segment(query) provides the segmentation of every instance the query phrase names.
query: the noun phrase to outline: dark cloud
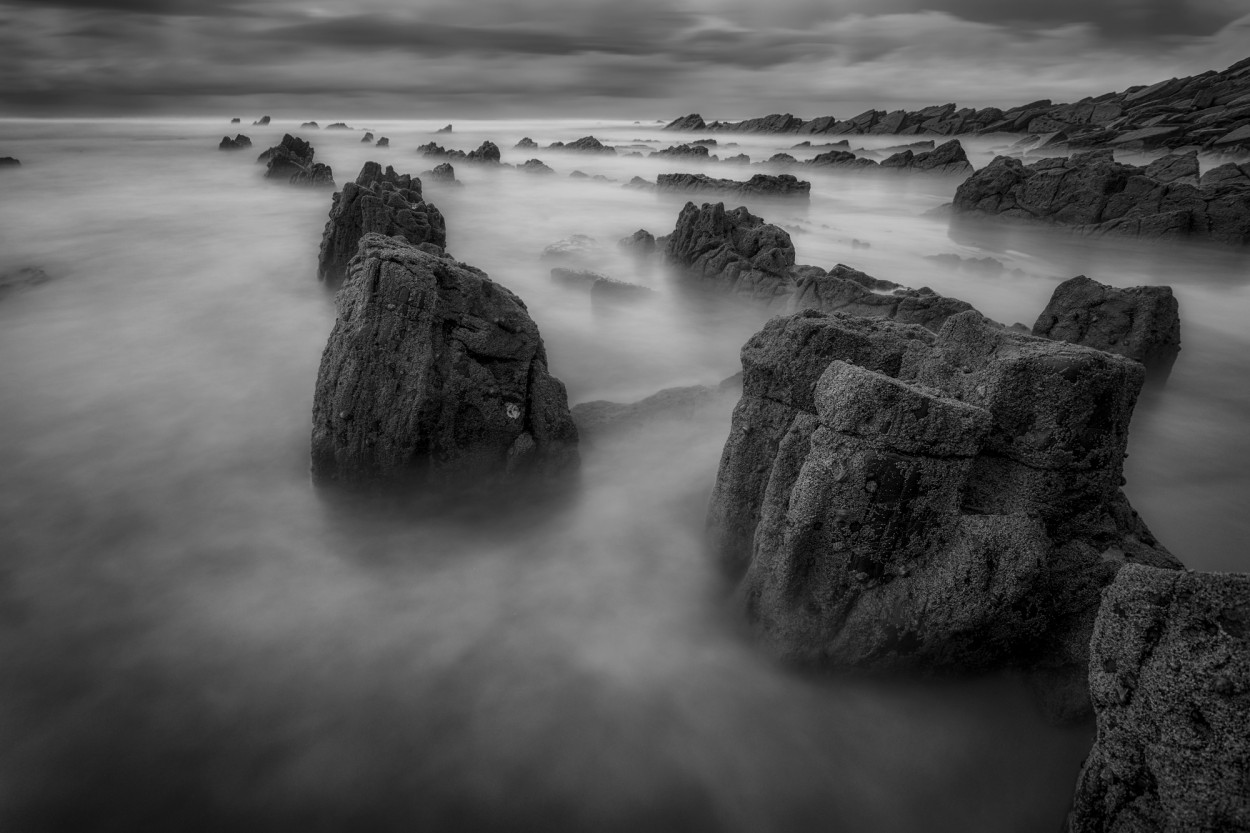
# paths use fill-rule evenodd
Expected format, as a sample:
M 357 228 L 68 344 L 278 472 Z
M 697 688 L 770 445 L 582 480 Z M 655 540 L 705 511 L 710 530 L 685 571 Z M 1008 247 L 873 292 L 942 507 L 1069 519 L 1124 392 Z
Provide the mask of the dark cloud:
M 937 3 L 925 3 L 926 7 L 940 9 L 967 20 L 1005 25 L 1028 24 L 1052 26 L 1067 23 L 1089 23 L 1095 26 L 1104 37 L 1114 41 L 1176 35 L 1211 35 L 1249 10 L 1241 1 L 1222 3 L 1198 2 L 1191 0 L 1046 0 L 1042 2 L 1012 3 L 999 0 L 943 0 Z M 1239 12 L 1234 5 L 1243 5 Z
M 35 7 L 42 9 L 59 9 L 81 12 L 116 12 L 160 16 L 187 16 L 220 17 L 248 16 L 254 13 L 246 6 L 228 2 L 215 3 L 198 0 L 0 0 L 0 8 L 7 6 L 12 8 Z

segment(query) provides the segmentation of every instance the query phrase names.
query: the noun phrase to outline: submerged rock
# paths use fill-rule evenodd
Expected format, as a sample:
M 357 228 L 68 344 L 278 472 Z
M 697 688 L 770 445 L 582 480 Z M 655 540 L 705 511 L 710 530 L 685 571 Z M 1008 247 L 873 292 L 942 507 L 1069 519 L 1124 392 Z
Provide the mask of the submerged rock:
M 619 249 L 636 257 L 643 258 L 650 257 L 656 250 L 656 239 L 651 233 L 644 229 L 640 229 L 631 235 L 620 239 L 617 244 Z
M 437 182 L 445 184 L 460 185 L 461 183 L 456 179 L 454 167 L 449 163 L 445 162 L 437 165 L 431 170 L 420 174 L 428 181 Z
M 709 530 L 726 572 L 736 581 L 750 622 L 765 645 L 789 661 L 822 666 L 961 671 L 1014 667 L 1032 671 L 1044 692 L 1043 704 L 1055 718 L 1073 718 L 1089 712 L 1084 686 L 1089 631 L 1102 589 L 1126 560 L 1167 568 L 1180 567 L 1137 518 L 1120 489 L 1128 424 L 1143 375 L 1140 365 L 1112 354 L 1007 331 L 971 310 L 950 317 L 936 334 L 923 327 L 806 310 L 771 321 L 743 347 L 744 387 L 721 462 L 709 513 Z
M 531 159 L 516 168 L 524 172 L 538 174 L 555 174 L 554 170 L 538 159 Z
M 22 267 L 17 269 L 0 270 L 0 297 L 12 291 L 28 289 L 51 280 L 50 276 L 42 269 L 37 267 Z
M 237 134 L 233 139 L 224 135 L 217 149 L 225 151 L 241 150 L 253 146 L 250 138 L 242 134 Z
M 1120 289 L 1103 284 L 1081 275 L 1062 282 L 1055 290 L 1048 304 L 1033 326 L 1032 335 L 1079 344 L 1125 356 L 1145 364 L 1149 373 L 1166 376 L 1180 350 L 1180 325 L 1178 304 L 1169 286 L 1143 286 Z
M 323 355 L 314 398 L 311 469 L 316 482 L 355 486 L 392 485 L 481 492 L 516 486 L 531 477 L 558 478 L 569 475 L 578 463 L 577 431 L 569 412 L 564 385 L 548 373 L 545 350 L 537 328 L 520 299 L 478 269 L 430 254 L 404 240 L 371 233 L 363 237 L 349 277 L 335 299 L 339 315 Z
M 537 143 L 528 137 L 523 137 L 514 147 L 514 149 L 536 149 L 539 147 Z
M 1091 641 L 1090 685 L 1098 726 L 1098 736 L 1081 772 L 1067 829 L 1073 833 L 1101 833 L 1105 831 L 1240 831 L 1250 829 L 1250 612 L 1250 576 L 1242 574 L 1191 573 L 1131 565 L 1121 570 L 1103 598 Z
M 333 195 L 333 202 L 320 246 L 318 278 L 332 287 L 337 285 L 347 278 L 349 263 L 357 253 L 360 241 L 366 234 L 375 233 L 399 238 L 436 256 L 441 255 L 446 244 L 446 227 L 444 218 L 435 206 L 423 200 L 420 179 L 398 174 L 389 165 L 384 171 L 377 162 L 367 162 L 354 182 L 346 184 L 341 192 Z
M 593 237 L 582 234 L 576 234 L 556 242 L 545 247 L 540 256 L 542 260 L 552 262 L 568 262 L 584 264 L 593 264 L 604 259 L 607 253 L 602 244 Z
M 492 142 L 488 141 L 484 141 L 477 149 L 469 152 L 465 157 L 465 161 L 492 164 L 499 164 L 501 157 L 500 149 Z

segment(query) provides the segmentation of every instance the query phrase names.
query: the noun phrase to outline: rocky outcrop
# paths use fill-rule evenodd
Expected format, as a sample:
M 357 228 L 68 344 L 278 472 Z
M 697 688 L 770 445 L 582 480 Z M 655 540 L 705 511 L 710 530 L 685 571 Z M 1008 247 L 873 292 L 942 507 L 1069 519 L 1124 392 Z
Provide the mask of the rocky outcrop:
M 1103 284 L 1082 275 L 1063 282 L 1055 290 L 1048 304 L 1033 326 L 1033 335 L 1087 346 L 1125 356 L 1145 365 L 1149 375 L 1166 376 L 1180 350 L 1180 324 L 1178 304 L 1169 286 L 1143 286 L 1120 289 Z
M 649 258 L 656 250 L 656 239 L 651 233 L 644 229 L 640 229 L 631 235 L 620 239 L 617 245 L 621 251 L 639 258 Z
M 389 137 L 380 137 L 375 144 L 376 147 L 389 147 Z
M 13 157 L 0 157 L 0 167 L 20 167 L 21 164 L 19 160 Z
M 536 149 L 539 147 L 537 143 L 528 137 L 523 137 L 514 147 L 514 149 Z
M 564 386 L 548 372 L 545 350 L 537 328 L 520 299 L 478 269 L 430 254 L 398 238 L 367 234 L 351 264 L 351 274 L 336 297 L 338 317 L 322 358 L 313 406 L 312 473 L 318 483 L 358 487 L 400 485 L 445 492 L 498 490 L 519 484 L 530 477 L 557 478 L 569 475 L 578 462 L 577 432 L 568 410 Z
M 301 124 L 301 129 L 319 129 L 318 123 L 314 121 L 309 121 Z
M 598 154 L 615 155 L 618 151 L 613 147 L 605 145 L 593 136 L 588 136 L 569 143 L 557 142 L 549 145 L 548 149 Z
M 328 125 L 325 129 L 330 130 L 351 130 L 354 129 L 345 123 L 339 122 Z
M 664 130 L 687 132 L 699 131 L 705 129 L 706 124 L 699 114 L 691 114 L 690 115 L 676 119 L 665 126 Z
M 331 286 L 338 286 L 348 275 L 350 261 L 357 253 L 361 238 L 371 233 L 397 237 L 436 256 L 442 255 L 446 240 L 446 227 L 444 218 L 435 206 L 423 200 L 420 179 L 398 174 L 389 165 L 384 172 L 377 162 L 367 162 L 354 182 L 348 183 L 340 193 L 336 193 L 324 231 L 320 249 L 318 273 L 319 279 Z
M 477 149 L 469 152 L 465 157 L 465 161 L 490 164 L 499 164 L 501 157 L 500 149 L 494 143 L 487 140 L 482 143 Z
M 424 145 L 418 146 L 417 152 L 426 157 L 446 157 L 450 153 L 443 147 L 434 142 L 430 142 Z M 463 157 L 463 152 L 458 152 Z
M 365 132 L 361 139 L 361 143 L 372 143 L 374 140 L 374 134 L 371 132 Z
M 802 163 L 811 167 L 859 169 L 879 169 L 878 163 L 874 160 L 858 156 L 852 152 L 841 150 L 831 150 L 820 154 Z
M 233 139 L 224 135 L 218 147 L 219 150 L 228 151 L 241 150 L 253 146 L 250 138 L 242 134 L 238 134 Z
M 258 120 L 253 122 L 253 126 L 268 126 L 271 122 L 271 116 L 265 115 Z
M 685 144 L 672 146 L 661 150 L 650 152 L 648 156 L 654 158 L 686 158 L 705 159 L 709 158 L 709 148 L 704 145 Z
M 1129 419 L 1144 375 L 1139 364 L 1108 353 L 1008 331 L 970 310 L 950 317 L 937 333 L 922 327 L 834 313 L 808 311 L 773 319 L 743 347 L 744 388 L 724 451 L 709 511 L 711 539 L 759 637 L 776 654 L 796 663 L 840 667 L 965 671 L 1015 667 L 1036 674 L 1052 716 L 1072 718 L 1089 710 L 1084 687 L 1088 637 L 1101 590 L 1126 561 L 1176 569 L 1179 565 L 1153 538 L 1119 491 Z
M 911 289 L 896 283 L 875 278 L 843 264 L 837 264 L 828 272 L 818 267 L 804 266 L 795 270 L 796 286 L 789 303 L 790 310 L 813 309 L 829 312 L 840 312 L 861 317 L 885 319 L 924 326 L 937 332 L 951 316 L 973 309 L 970 304 L 961 300 L 940 295 L 927 287 Z
M 449 123 L 435 132 L 440 134 L 453 132 L 453 125 Z
M 713 178 L 703 174 L 685 173 L 659 174 L 656 183 L 656 191 L 671 193 L 725 193 L 739 198 L 758 197 L 793 197 L 806 198 L 810 196 L 811 183 L 798 180 L 795 176 L 786 174 L 775 176 L 757 174 L 747 181 Z
M 330 166 L 314 162 L 315 151 L 309 143 L 290 134 L 285 134 L 281 143 L 263 152 L 258 158 L 257 162 L 265 162 L 267 167 L 265 177 L 272 180 L 288 182 L 292 184 L 325 187 L 335 187 Z
M 555 174 L 555 171 L 539 159 L 531 159 L 518 166 L 517 170 L 528 173 L 541 174 Z
M 892 155 L 881 162 L 880 167 L 884 169 L 891 168 L 954 176 L 964 176 L 972 173 L 973 169 L 960 142 L 953 139 L 930 151 L 917 153 L 910 149 L 906 149 Z
M 428 182 L 437 182 L 452 185 L 460 185 L 461 183 L 456 179 L 454 167 L 449 163 L 444 162 L 434 167 L 432 170 L 424 172 L 420 175 Z
M 1120 571 L 1104 596 L 1091 640 L 1090 687 L 1098 724 L 1097 739 L 1081 773 L 1067 829 L 1073 833 L 1104 833 L 1108 831 L 1250 831 L 1250 676 L 1250 575 L 1179 572 L 1131 564 Z
M 1185 177 L 1161 179 L 1151 175 L 1148 168 L 1116 162 L 1110 150 L 1079 153 L 1067 159 L 1044 159 L 1027 166 L 1015 158 L 1001 156 L 960 184 L 953 202 L 954 213 L 1036 221 L 1063 226 L 1087 235 L 1118 234 L 1168 240 L 1185 239 L 1205 240 L 1228 245 L 1250 244 L 1250 180 L 1226 170 L 1196 186 L 1185 181 Z M 1161 170 L 1166 178 L 1174 173 L 1178 164 L 1171 162 Z

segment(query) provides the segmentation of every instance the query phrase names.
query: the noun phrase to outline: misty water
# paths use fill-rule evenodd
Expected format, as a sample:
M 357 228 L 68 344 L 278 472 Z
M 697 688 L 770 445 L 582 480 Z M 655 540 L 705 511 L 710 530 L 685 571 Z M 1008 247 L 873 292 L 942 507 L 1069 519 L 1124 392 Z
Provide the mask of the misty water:
M 578 492 L 564 503 L 465 518 L 433 517 L 320 497 L 308 478 L 311 400 L 320 355 L 334 320 L 333 297 L 316 282 L 316 255 L 331 193 L 265 183 L 254 156 L 290 131 L 310 139 L 342 185 L 369 159 L 414 175 L 434 166 L 414 149 L 429 140 L 466 151 L 491 138 L 512 164 L 539 157 L 558 172 L 548 177 L 455 163 L 462 188 L 426 183 L 425 194 L 448 218 L 448 249 L 525 299 L 572 401 L 633 401 L 672 385 L 713 384 L 737 371 L 740 345 L 777 310 L 677 290 L 669 275 L 615 256 L 615 241 L 640 228 L 667 234 L 686 198 L 623 189 L 631 176 L 690 170 L 743 179 L 756 170 L 708 163 L 511 150 L 523 135 L 545 144 L 592 134 L 608 144 L 665 147 L 675 140 L 652 123 L 458 122 L 454 134 L 431 135 L 441 122 L 360 122 L 392 146 L 361 144 L 360 133 L 154 119 L 150 121 L 0 121 L 0 152 L 24 163 L 0 176 L 0 267 L 41 266 L 53 280 L 0 299 L 0 830 L 379 830 L 1052 831 L 1059 828 L 1093 728 L 1048 726 L 1019 682 L 1009 677 L 951 681 L 803 675 L 776 664 L 751 644 L 703 546 L 704 513 L 733 404 L 653 423 L 585 446 Z M 1158 537 L 1192 569 L 1245 570 L 1250 517 L 1247 258 L 1239 253 L 1191 246 L 1160 247 L 1017 227 L 959 227 L 926 213 L 950 199 L 956 183 L 941 179 L 802 172 L 813 184 L 811 202 L 750 205 L 792 234 L 800 263 L 847 264 L 881 277 L 963 298 L 997 321 L 1032 323 L 1059 281 L 1080 273 L 1119 286 L 1167 282 L 1180 298 L 1183 349 L 1168 382 L 1143 396 L 1132 425 L 1126 492 Z M 600 271 L 659 290 L 653 302 L 606 310 L 550 279 L 542 248 L 576 232 L 600 239 L 609 251 Z M 757 160 L 792 147 L 792 136 L 720 137 Z M 926 259 L 937 254 L 998 258 L 1006 269 L 997 275 Z M 250 134 L 256 147 L 233 155 L 215 150 L 224 132 Z M 851 146 L 898 145 L 899 137 L 863 137 Z M 989 142 L 973 150 L 978 167 L 993 156 Z M 569 179 L 574 169 L 615 180 Z

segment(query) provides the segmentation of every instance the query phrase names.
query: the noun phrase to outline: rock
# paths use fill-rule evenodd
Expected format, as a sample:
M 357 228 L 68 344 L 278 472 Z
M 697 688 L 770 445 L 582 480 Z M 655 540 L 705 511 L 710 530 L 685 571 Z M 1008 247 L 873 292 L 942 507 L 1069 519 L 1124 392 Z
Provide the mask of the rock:
M 453 133 L 453 125 L 449 123 L 435 132 L 440 134 L 445 133 Z
M 1055 290 L 1049 302 L 1033 326 L 1032 335 L 1084 345 L 1128 357 L 1144 364 L 1150 376 L 1166 377 L 1180 349 L 1180 322 L 1177 302 L 1169 286 L 1142 286 L 1120 289 L 1103 284 L 1081 275 L 1063 282 Z
M 870 168 L 874 169 L 878 168 L 878 163 L 873 160 L 856 156 L 856 154 L 841 150 L 832 150 L 820 154 L 804 163 L 808 166 L 825 168 L 830 167 L 863 169 Z
M 19 160 L 13 157 L 0 157 L 0 168 L 5 167 L 20 167 L 21 164 Z
M 445 157 L 449 155 L 447 150 L 433 142 L 417 147 L 417 151 L 425 157 Z
M 1232 177 L 1196 186 L 1187 181 L 1188 162 L 1176 159 L 1155 163 L 1153 175 L 1150 168 L 1117 163 L 1109 150 L 1078 153 L 1067 159 L 1044 159 L 1026 167 L 1019 160 L 1001 156 L 959 185 L 953 204 L 954 213 L 1039 221 L 1064 226 L 1086 235 L 1119 234 L 1170 240 L 1188 238 L 1233 245 L 1250 244 L 1250 181 Z
M 777 197 L 795 197 L 806 198 L 810 196 L 811 183 L 799 180 L 792 175 L 774 176 L 759 174 L 744 182 L 727 179 L 712 178 L 703 174 L 683 173 L 659 174 L 656 183 L 656 191 L 675 193 L 726 193 L 741 198 L 754 196 Z
M 538 159 L 531 159 L 516 168 L 527 173 L 544 174 L 555 174 L 554 170 Z
M 302 124 L 300 129 L 319 129 L 318 123 L 314 121 L 310 121 Z
M 790 270 L 795 266 L 795 250 L 788 234 L 777 226 L 769 224 L 743 207 L 727 212 L 723 203 L 697 205 L 688 202 L 679 215 L 674 232 L 668 238 L 665 250 L 665 260 L 699 282 L 724 290 L 765 300 L 787 295 L 794 290 Z
M 429 254 L 399 238 L 367 234 L 351 264 L 351 274 L 336 297 L 338 317 L 322 358 L 313 405 L 312 472 L 315 482 L 360 487 L 396 485 L 436 490 L 486 492 L 522 487 L 532 477 L 551 479 L 567 478 L 578 464 L 577 431 L 569 412 L 564 384 L 548 373 L 545 349 L 537 328 L 520 299 L 477 269 Z
M 250 138 L 242 134 L 237 134 L 234 139 L 224 135 L 218 147 L 219 150 L 228 151 L 241 150 L 253 146 Z
M 569 288 L 589 290 L 594 283 L 600 280 L 611 280 L 604 275 L 594 271 L 556 267 L 550 270 L 550 276 L 554 284 Z
M 389 137 L 380 137 L 376 142 L 375 147 L 389 147 Z
M 844 313 L 867 318 L 880 318 L 921 325 L 937 332 L 951 316 L 973 309 L 971 305 L 958 299 L 941 296 L 928 289 L 913 290 L 888 281 L 882 281 L 843 264 L 837 264 L 829 273 L 815 267 L 803 267 L 789 305 L 791 310 L 810 309 Z
M 231 124 L 236 124 L 241 123 L 241 119 L 239 117 L 235 117 L 231 119 Z
M 619 403 L 603 400 L 597 400 L 579 404 L 570 409 L 582 443 L 592 441 L 607 435 L 633 429 L 645 428 L 657 420 L 689 420 L 720 406 L 729 397 L 736 397 L 740 392 L 740 380 L 736 375 L 716 386 L 697 385 L 664 389 L 642 400 L 631 403 Z
M 422 200 L 421 180 L 398 174 L 389 166 L 383 171 L 377 162 L 366 162 L 355 181 L 344 186 L 342 192 L 335 194 L 320 246 L 318 278 L 331 286 L 337 286 L 347 278 L 350 261 L 357 253 L 361 239 L 371 233 L 399 238 L 436 256 L 442 255 L 446 242 L 446 227 L 444 218 L 435 206 Z
M 499 164 L 501 157 L 500 150 L 495 144 L 489 141 L 485 141 L 475 150 L 469 152 L 465 158 L 469 162 L 474 162 L 490 164 Z
M 726 573 L 735 581 L 752 627 L 772 652 L 792 662 L 820 666 L 967 672 L 1003 668 L 1027 669 L 1043 680 L 1053 716 L 1072 719 L 1089 710 L 1081 698 L 1089 631 L 1102 589 L 1126 560 L 1174 569 L 1180 566 L 1137 519 L 1120 490 L 1128 424 L 1144 372 L 1135 362 L 1100 351 L 1031 337 L 1002 328 L 971 310 L 950 317 L 937 333 L 918 326 L 811 310 L 773 319 L 743 347 L 743 385 L 709 509 L 709 531 Z
M 328 125 L 325 129 L 330 130 L 352 130 L 347 124 L 340 122 Z
M 959 141 L 952 139 L 933 150 L 916 154 L 910 149 L 904 150 L 891 156 L 880 163 L 881 169 L 895 168 L 946 175 L 967 175 L 972 173 L 973 169 Z
M 734 164 L 743 164 L 741 165 L 751 164 L 751 160 L 750 156 L 741 153 L 734 156 L 724 158 L 721 161 L 725 163 Z
M 590 290 L 590 299 L 593 307 L 626 305 L 653 299 L 659 294 L 652 288 L 610 278 L 603 278 L 592 283 Z
M 648 181 L 638 176 L 634 176 L 622 187 L 634 190 L 649 191 L 656 191 L 656 184 Z
M 663 130 L 671 130 L 685 132 L 695 132 L 703 130 L 706 126 L 704 120 L 697 114 L 690 114 L 690 115 L 676 119 L 665 126 Z
M 258 120 L 253 122 L 253 126 L 268 126 L 271 121 L 271 116 L 265 115 Z
M 290 184 L 296 185 L 335 188 L 332 169 L 327 165 L 320 163 L 314 163 L 308 169 L 297 171 L 288 180 Z
M 606 251 L 600 242 L 594 238 L 584 234 L 576 234 L 547 246 L 540 255 L 540 259 L 549 262 L 566 262 L 595 264 L 603 260 L 606 256 Z
M 523 137 L 514 147 L 514 149 L 538 149 L 538 144 L 528 137 Z
M 423 172 L 421 175 L 426 181 L 430 181 L 458 185 L 462 184 L 456 179 L 453 166 L 449 163 L 444 162 L 436 166 L 430 171 Z
M 291 176 L 308 171 L 314 163 L 315 151 L 310 143 L 286 133 L 279 145 L 271 147 L 259 155 L 257 161 L 267 163 L 266 178 L 289 182 Z
M 652 152 L 648 154 L 649 157 L 668 158 L 701 158 L 705 159 L 709 157 L 708 146 L 685 144 L 673 146 L 662 150 Z
M 568 151 L 614 155 L 618 151 L 613 147 L 604 145 L 593 136 L 587 136 L 570 143 L 560 145 L 560 149 Z
M 649 258 L 656 250 L 656 239 L 652 234 L 644 229 L 640 229 L 633 234 L 618 241 L 618 248 L 624 252 L 639 258 Z
M 0 297 L 11 292 L 28 289 L 51 280 L 50 276 L 42 269 L 35 267 L 22 267 L 13 269 L 0 270 Z
M 361 139 L 361 143 L 370 143 L 374 141 L 374 134 L 371 132 L 365 132 Z
M 1098 613 L 1091 643 L 1090 688 L 1097 718 L 1098 736 L 1080 775 L 1067 829 L 1073 833 L 1140 830 L 1237 831 L 1250 829 L 1250 696 L 1250 575 L 1182 572 L 1131 564 L 1121 570 L 1107 590 Z
M 1183 154 L 1168 154 L 1156 160 L 1145 167 L 1144 174 L 1152 179 L 1165 183 L 1176 182 L 1194 185 L 1199 185 L 1199 164 L 1196 151 Z

